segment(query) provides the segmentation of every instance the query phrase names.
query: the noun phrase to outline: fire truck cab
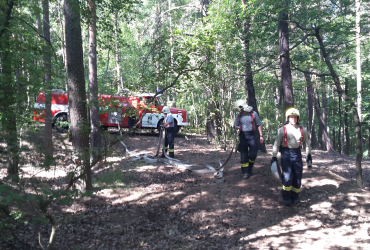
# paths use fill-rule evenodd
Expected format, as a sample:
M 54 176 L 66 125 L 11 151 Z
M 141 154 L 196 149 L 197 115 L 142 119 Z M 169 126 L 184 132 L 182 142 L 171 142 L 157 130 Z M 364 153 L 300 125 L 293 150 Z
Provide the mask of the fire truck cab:
M 144 115 L 139 125 L 139 128 L 158 129 L 165 116 L 162 112 L 163 107 L 157 97 L 153 99 L 154 94 L 145 93 L 131 96 L 123 96 L 99 95 L 100 117 L 100 123 L 103 128 L 116 127 L 120 126 L 122 128 L 128 128 L 128 114 L 135 112 L 137 121 Z M 53 90 L 51 104 L 53 125 L 59 131 L 63 130 L 60 124 L 68 121 L 68 94 L 62 90 Z M 45 122 L 45 92 L 40 92 L 34 106 L 34 115 L 33 120 L 43 122 Z M 175 130 L 178 131 L 181 127 L 190 125 L 187 121 L 187 111 L 184 109 L 170 107 L 171 112 L 175 120 Z M 146 111 L 144 116 L 145 109 Z

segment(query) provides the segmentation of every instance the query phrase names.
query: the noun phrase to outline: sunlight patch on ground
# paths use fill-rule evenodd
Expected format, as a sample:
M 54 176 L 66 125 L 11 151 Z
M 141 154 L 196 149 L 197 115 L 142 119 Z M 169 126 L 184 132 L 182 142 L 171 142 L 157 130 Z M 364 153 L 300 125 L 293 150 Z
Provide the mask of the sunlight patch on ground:
M 324 201 L 326 202 L 321 202 L 313 205 L 311 206 L 310 206 L 313 211 L 320 211 L 324 208 L 325 209 L 331 208 L 332 207 L 332 203 L 330 202 L 328 202 Z
M 35 167 L 31 165 L 26 166 L 28 167 L 22 167 L 21 169 L 23 172 L 23 177 L 28 178 L 32 177 L 45 178 L 51 178 L 58 177 L 58 178 L 67 176 L 67 174 L 65 170 L 51 169 L 48 171 L 41 169 L 35 169 Z
M 136 170 L 138 172 L 145 172 L 149 170 L 152 170 L 157 169 L 157 171 L 159 167 L 158 166 L 150 165 L 142 165 L 144 166 L 137 167 Z
M 338 181 L 327 179 L 310 178 L 305 180 L 305 184 L 309 184 L 309 186 L 315 186 L 317 187 L 327 185 L 332 185 L 338 188 L 341 183 L 338 182 Z

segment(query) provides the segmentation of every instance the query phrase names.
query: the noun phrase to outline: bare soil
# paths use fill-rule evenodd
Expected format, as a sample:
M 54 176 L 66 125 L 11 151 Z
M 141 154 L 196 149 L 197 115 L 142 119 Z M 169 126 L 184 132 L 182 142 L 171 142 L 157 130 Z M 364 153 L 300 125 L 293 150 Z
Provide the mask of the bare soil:
M 174 166 L 161 163 L 148 164 L 125 157 L 123 145 L 117 144 L 113 151 L 113 155 L 94 168 L 94 184 L 98 191 L 91 197 L 78 198 L 70 205 L 53 204 L 48 210 L 57 220 L 57 233 L 54 249 L 236 249 L 370 249 L 370 192 L 370 160 L 364 160 L 362 164 L 364 188 L 360 189 L 355 186 L 355 158 L 351 157 L 314 150 L 312 154 L 314 165 L 312 169 L 304 168 L 303 180 L 300 204 L 290 207 L 283 206 L 281 196 L 281 183 L 273 179 L 270 171 L 271 145 L 267 145 L 268 153 L 259 153 L 255 166 L 254 174 L 249 180 L 242 180 L 238 153 L 233 155 L 224 172 L 225 182 L 219 182 L 210 174 L 197 174 Z M 201 165 L 206 163 L 216 167 L 227 158 L 229 152 L 215 148 L 207 143 L 205 137 L 193 135 L 181 135 L 175 138 L 175 157 L 181 160 L 189 160 L 191 164 Z M 29 157 L 30 164 L 22 166 L 23 178 L 34 176 L 39 177 L 51 188 L 66 186 L 66 180 L 57 177 L 64 176 L 73 166 L 71 157 L 66 151 L 70 146 L 65 134 L 55 134 L 56 153 L 60 158 L 56 167 L 48 172 L 37 170 L 37 153 Z M 19 238 L 38 250 L 38 232 L 40 229 L 43 244 L 47 243 L 51 230 L 49 225 L 38 227 L 30 225 L 17 225 L 16 232 Z M 158 136 L 143 133 L 124 140 L 130 151 L 155 154 Z M 21 249 L 26 248 L 16 241 L 0 244 L 0 249 Z M 0 166 L 0 173 L 2 177 L 6 172 L 6 167 L 3 161 Z

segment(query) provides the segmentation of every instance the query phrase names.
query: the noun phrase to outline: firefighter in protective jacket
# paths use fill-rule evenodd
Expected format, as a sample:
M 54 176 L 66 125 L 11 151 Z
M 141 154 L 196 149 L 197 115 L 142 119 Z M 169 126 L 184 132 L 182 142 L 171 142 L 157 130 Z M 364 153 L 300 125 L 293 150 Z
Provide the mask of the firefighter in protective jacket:
M 253 168 L 255 161 L 257 157 L 258 149 L 258 145 L 256 141 L 255 134 L 255 130 L 257 127 L 260 135 L 260 143 L 264 142 L 261 124 L 259 117 L 257 113 L 253 111 L 253 107 L 246 105 L 245 101 L 239 100 L 235 103 L 235 107 L 239 109 L 240 113 L 236 117 L 235 124 L 235 128 L 239 130 L 240 144 L 239 142 L 238 150 L 241 155 L 241 170 L 243 175 L 243 179 L 248 179 L 253 173 Z
M 311 164 L 312 160 L 310 142 L 306 129 L 299 124 L 300 114 L 298 110 L 294 108 L 291 108 L 287 110 L 285 115 L 286 121 L 285 125 L 279 129 L 277 135 L 273 148 L 273 156 L 271 162 L 277 161 L 276 155 L 281 152 L 282 182 L 282 197 L 285 205 L 289 206 L 292 204 L 297 204 L 300 202 L 299 195 L 300 192 L 303 167 L 301 151 L 301 145 L 305 148 L 307 157 L 306 158 L 307 163 Z
M 175 127 L 175 122 L 174 117 L 173 117 L 169 107 L 165 106 L 164 108 L 163 106 L 162 112 L 166 115 L 163 122 L 163 125 L 165 129 L 165 152 L 169 151 L 169 157 L 174 158 L 174 139 L 176 134 Z M 165 157 L 163 151 L 161 157 Z

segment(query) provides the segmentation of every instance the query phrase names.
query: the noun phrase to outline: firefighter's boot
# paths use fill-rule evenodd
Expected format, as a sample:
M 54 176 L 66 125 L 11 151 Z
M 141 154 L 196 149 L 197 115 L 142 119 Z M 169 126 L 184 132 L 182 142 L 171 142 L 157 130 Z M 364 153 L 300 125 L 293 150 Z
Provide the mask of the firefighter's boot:
M 243 176 L 243 180 L 245 180 L 249 179 L 250 176 L 249 163 L 243 163 L 245 164 L 241 164 L 241 168 Z
M 296 205 L 300 203 L 299 193 L 297 193 L 293 191 L 291 191 L 291 201 L 293 205 Z
M 282 190 L 282 195 L 283 201 L 285 206 L 291 206 L 292 204 L 291 195 L 291 191 L 288 191 Z
M 248 166 L 249 172 L 250 173 L 248 174 L 253 175 L 253 173 L 254 161 L 251 161 L 250 159 L 249 164 L 249 168 Z

